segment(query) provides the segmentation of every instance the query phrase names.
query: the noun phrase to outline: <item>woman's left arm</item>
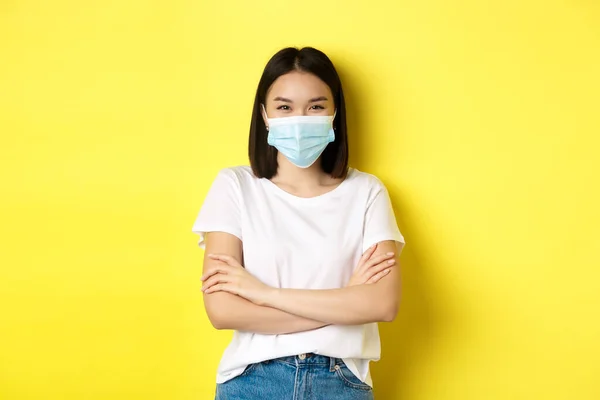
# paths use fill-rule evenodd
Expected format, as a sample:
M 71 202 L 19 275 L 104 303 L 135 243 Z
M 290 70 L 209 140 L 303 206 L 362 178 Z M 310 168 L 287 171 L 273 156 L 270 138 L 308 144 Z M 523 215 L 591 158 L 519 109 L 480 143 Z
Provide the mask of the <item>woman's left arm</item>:
M 265 296 L 264 305 L 276 308 L 296 315 L 321 321 L 331 324 L 346 325 L 355 325 L 376 322 L 390 322 L 394 320 L 398 312 L 400 296 L 400 268 L 399 255 L 401 249 L 396 247 L 396 241 L 385 241 L 380 243 L 373 257 L 381 253 L 396 252 L 396 264 L 391 267 L 388 275 L 376 283 L 352 286 L 339 289 L 319 290 L 293 289 L 272 289 Z
M 396 316 L 399 307 L 400 293 L 400 269 L 399 256 L 402 244 L 396 245 L 395 241 L 390 240 L 380 242 L 373 257 L 390 252 L 395 252 L 396 264 L 390 267 L 390 272 L 376 283 L 359 285 L 336 289 L 315 290 L 307 289 L 284 289 L 272 288 L 265 285 L 249 285 L 243 282 L 249 279 L 255 279 L 242 271 L 238 272 L 244 275 L 246 279 L 229 279 L 221 274 L 223 278 L 210 287 L 207 292 L 218 291 L 227 291 L 242 296 L 259 305 L 275 308 L 298 316 L 323 322 L 328 324 L 347 325 L 356 325 L 375 322 L 392 322 Z M 226 275 L 234 275 L 236 271 L 229 269 L 214 271 Z M 226 258 L 221 260 L 227 262 Z

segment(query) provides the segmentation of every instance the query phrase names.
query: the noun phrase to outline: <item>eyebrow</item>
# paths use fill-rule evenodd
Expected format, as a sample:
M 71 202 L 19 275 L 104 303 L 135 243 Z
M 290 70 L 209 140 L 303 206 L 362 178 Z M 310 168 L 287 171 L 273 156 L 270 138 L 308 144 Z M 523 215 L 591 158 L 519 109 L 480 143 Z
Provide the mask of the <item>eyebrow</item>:
M 329 100 L 324 96 L 320 96 L 309 100 L 309 103 L 312 103 L 321 101 L 325 101 Z M 293 101 L 289 99 L 282 97 L 278 96 L 274 98 L 273 101 L 279 101 L 289 103 L 293 103 Z

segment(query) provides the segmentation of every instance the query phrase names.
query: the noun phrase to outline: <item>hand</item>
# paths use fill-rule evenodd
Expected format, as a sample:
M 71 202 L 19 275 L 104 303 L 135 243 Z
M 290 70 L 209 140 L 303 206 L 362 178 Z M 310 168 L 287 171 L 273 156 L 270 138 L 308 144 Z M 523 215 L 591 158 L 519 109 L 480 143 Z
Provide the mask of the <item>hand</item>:
M 353 286 L 363 284 L 369 284 L 376 283 L 388 274 L 396 261 L 394 257 L 395 253 L 391 252 L 372 257 L 377 247 L 377 243 L 368 249 L 362 256 L 360 260 L 357 268 L 354 272 L 347 286 Z
M 269 287 L 253 276 L 240 264 L 232 256 L 222 255 L 213 255 L 211 254 L 207 256 L 213 260 L 221 261 L 204 273 L 201 279 L 203 282 L 202 291 L 206 294 L 222 291 L 237 295 L 246 299 L 258 305 L 263 305 L 268 294 L 272 288 Z

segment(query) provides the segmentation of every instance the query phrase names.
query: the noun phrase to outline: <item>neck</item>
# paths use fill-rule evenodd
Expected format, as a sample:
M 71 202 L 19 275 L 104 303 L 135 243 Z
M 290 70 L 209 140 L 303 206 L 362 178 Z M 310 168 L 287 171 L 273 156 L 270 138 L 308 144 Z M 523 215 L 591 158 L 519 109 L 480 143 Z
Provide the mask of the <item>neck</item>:
M 277 157 L 278 163 L 278 168 L 277 173 L 272 180 L 278 182 L 288 184 L 297 187 L 309 187 L 319 185 L 324 179 L 326 174 L 322 171 L 319 159 L 308 168 L 300 168 L 290 162 L 286 157 L 279 153 Z

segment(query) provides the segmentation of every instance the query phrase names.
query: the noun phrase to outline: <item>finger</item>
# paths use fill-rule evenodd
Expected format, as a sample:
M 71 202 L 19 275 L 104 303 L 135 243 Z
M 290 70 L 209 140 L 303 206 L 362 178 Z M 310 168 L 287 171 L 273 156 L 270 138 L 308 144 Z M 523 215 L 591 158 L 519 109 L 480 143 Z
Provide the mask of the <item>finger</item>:
M 390 260 L 386 260 L 380 263 L 373 266 L 370 266 L 363 275 L 365 280 L 369 280 L 371 278 L 375 275 L 382 272 L 383 271 L 392 267 L 393 267 L 396 262 L 395 258 Z
M 204 281 L 212 276 L 216 274 L 227 274 L 231 273 L 231 268 L 229 265 L 225 264 L 221 264 L 210 268 L 205 272 L 201 278 L 202 281 Z
M 376 274 L 368 280 L 367 280 L 366 284 L 372 284 L 377 282 L 390 273 L 391 269 L 388 268 Z
M 368 280 L 367 280 L 366 284 L 371 284 L 376 283 L 386 276 L 390 273 L 391 269 L 388 268 L 376 274 Z
M 228 276 L 223 274 L 216 274 L 204 282 L 201 289 L 204 293 L 205 292 L 209 289 L 215 285 L 216 285 L 229 282 Z
M 206 257 L 208 257 L 214 260 L 218 260 L 226 263 L 231 266 L 234 266 L 241 267 L 241 266 L 237 261 L 236 259 L 232 257 L 227 255 L 215 254 L 210 254 Z
M 368 259 L 372 256 L 376 249 L 378 245 L 377 243 L 370 247 L 364 252 L 359 261 L 357 270 L 361 270 L 364 266 Z
M 208 254 L 207 257 L 212 259 L 215 260 L 219 260 L 227 263 L 230 261 L 231 257 L 228 256 L 223 254 Z
M 204 282 L 203 283 L 201 289 L 203 291 L 205 291 L 214 285 L 227 282 L 227 275 L 220 274 L 216 274 Z
M 367 269 L 365 273 L 363 274 L 366 279 L 367 280 L 374 276 L 375 275 L 389 268 L 394 265 L 395 261 L 396 260 L 391 260 L 385 261 L 375 265 Z
M 370 268 L 380 263 L 388 261 L 391 264 L 395 263 L 395 259 L 393 258 L 395 254 L 392 252 L 387 252 L 389 253 L 382 254 L 372 258 L 366 263 L 366 268 Z
M 204 281 L 206 280 L 212 276 L 219 273 L 227 273 L 221 268 L 222 269 L 215 268 L 211 268 L 204 273 L 200 279 L 202 280 L 200 281 Z
M 228 292 L 234 294 L 238 294 L 233 290 L 233 286 L 227 283 L 219 283 L 206 290 L 204 293 L 207 294 L 218 292 Z
M 208 294 L 220 291 L 224 288 L 224 284 L 220 283 L 214 285 L 209 288 L 205 289 L 203 293 Z
M 361 258 L 361 261 L 365 261 L 369 259 L 375 251 L 378 245 L 377 243 L 367 249 L 363 254 Z

